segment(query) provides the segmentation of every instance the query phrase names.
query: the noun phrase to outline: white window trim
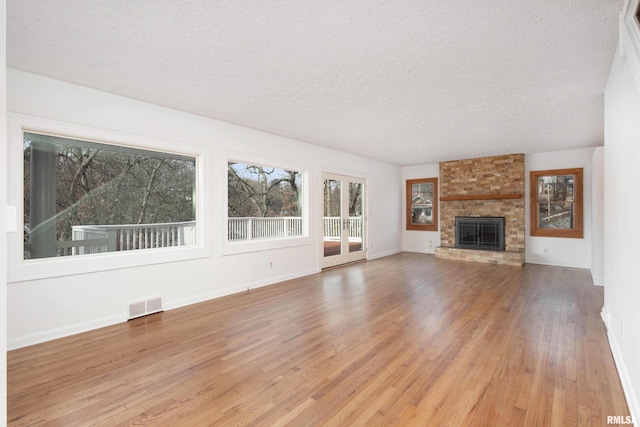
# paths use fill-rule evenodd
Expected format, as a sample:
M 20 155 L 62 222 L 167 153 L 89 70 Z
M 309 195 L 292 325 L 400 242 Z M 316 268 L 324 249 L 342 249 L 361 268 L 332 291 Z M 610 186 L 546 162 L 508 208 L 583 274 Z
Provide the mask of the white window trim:
M 311 178 L 310 167 L 285 160 L 266 158 L 244 153 L 230 152 L 223 152 L 221 156 L 220 177 L 221 189 L 220 189 L 221 225 L 220 231 L 222 255 L 230 255 L 308 245 L 312 243 L 310 235 L 310 186 Z M 227 173 L 229 161 L 274 167 L 280 169 L 301 171 L 303 180 L 302 191 L 302 236 L 294 237 L 277 237 L 268 239 L 233 241 L 228 240 L 228 181 Z
M 17 114 L 9 114 L 8 156 L 9 160 L 9 205 L 14 206 L 18 214 L 16 227 L 17 231 L 9 234 L 8 283 L 89 273 L 209 257 L 209 219 L 208 204 L 204 197 L 208 192 L 208 166 L 209 153 L 207 148 L 177 142 L 156 139 L 70 124 Z M 23 214 L 23 132 L 43 133 L 121 146 L 196 157 L 196 245 L 177 247 L 59 257 L 29 260 L 24 260 L 23 231 L 24 227 Z

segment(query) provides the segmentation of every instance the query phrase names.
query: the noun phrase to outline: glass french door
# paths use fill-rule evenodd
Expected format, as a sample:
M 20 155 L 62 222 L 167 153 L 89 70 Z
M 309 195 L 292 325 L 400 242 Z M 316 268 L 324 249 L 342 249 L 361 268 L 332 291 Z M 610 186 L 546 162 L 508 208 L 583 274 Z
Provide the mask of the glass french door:
M 366 244 L 365 240 L 366 234 L 365 197 L 365 180 L 359 178 L 330 174 L 323 174 L 323 253 L 322 268 L 325 268 L 365 259 L 366 255 Z

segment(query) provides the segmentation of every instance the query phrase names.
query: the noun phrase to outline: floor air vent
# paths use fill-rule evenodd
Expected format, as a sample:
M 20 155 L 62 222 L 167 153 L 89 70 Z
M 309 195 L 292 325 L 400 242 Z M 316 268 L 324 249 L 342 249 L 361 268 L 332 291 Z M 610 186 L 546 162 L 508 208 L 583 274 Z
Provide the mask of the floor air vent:
M 134 302 L 128 303 L 128 320 L 139 317 L 163 311 L 163 306 L 162 297 L 156 297 L 141 301 Z

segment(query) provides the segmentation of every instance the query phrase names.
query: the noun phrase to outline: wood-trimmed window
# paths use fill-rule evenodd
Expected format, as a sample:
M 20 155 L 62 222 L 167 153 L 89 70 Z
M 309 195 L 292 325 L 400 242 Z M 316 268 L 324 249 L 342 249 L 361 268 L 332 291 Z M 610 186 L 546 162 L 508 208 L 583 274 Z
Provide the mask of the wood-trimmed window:
M 559 237 L 572 238 L 583 238 L 583 169 L 579 168 L 569 169 L 530 171 L 530 182 L 531 236 Z
M 437 178 L 425 178 L 421 179 L 406 180 L 406 230 L 432 231 L 438 231 L 438 182 Z

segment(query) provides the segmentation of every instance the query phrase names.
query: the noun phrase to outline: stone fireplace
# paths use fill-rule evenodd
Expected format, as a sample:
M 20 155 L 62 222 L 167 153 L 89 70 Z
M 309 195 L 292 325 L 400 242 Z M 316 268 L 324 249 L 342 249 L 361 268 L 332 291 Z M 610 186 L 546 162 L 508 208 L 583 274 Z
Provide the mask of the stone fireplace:
M 439 258 L 521 266 L 524 262 L 525 229 L 524 212 L 524 154 L 513 154 L 440 163 L 440 220 L 441 246 L 435 249 L 435 256 Z M 474 222 L 481 217 L 502 218 L 504 225 L 503 239 L 496 248 L 496 243 L 489 243 L 493 250 L 486 250 L 488 247 L 475 247 L 479 238 L 496 239 Z M 466 222 L 466 241 L 460 245 L 456 238 L 456 218 L 464 218 Z

